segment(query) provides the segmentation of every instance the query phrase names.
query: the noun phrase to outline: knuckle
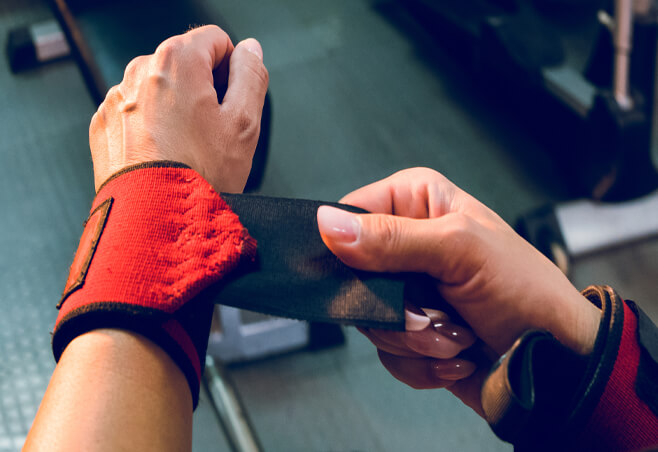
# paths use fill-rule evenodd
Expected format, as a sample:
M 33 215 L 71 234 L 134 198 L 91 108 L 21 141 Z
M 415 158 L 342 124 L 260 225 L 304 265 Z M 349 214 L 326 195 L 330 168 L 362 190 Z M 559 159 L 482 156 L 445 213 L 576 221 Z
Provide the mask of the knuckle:
M 119 101 L 123 98 L 120 88 L 120 85 L 114 85 L 109 89 L 107 93 L 104 101 L 102 105 L 111 105 Z
M 216 35 L 216 39 L 226 39 L 228 38 L 228 34 L 221 28 L 215 24 L 209 24 L 198 28 L 200 28 L 203 32 L 211 33 L 215 35 Z
M 425 178 L 431 179 L 441 175 L 440 173 L 433 169 L 425 167 L 415 167 L 401 170 L 397 172 L 392 176 L 397 177 L 412 177 L 417 179 L 420 178 L 426 179 Z
M 189 29 L 186 32 L 186 34 L 194 32 L 194 33 L 205 32 L 209 32 L 213 33 L 222 32 L 223 34 L 223 30 L 220 27 L 215 24 L 208 24 L 204 25 L 198 24 L 194 24 L 196 25 L 190 25 Z
M 414 171 L 416 176 L 426 178 L 433 178 L 441 175 L 439 172 L 433 169 L 425 167 L 416 167 L 418 168 L 414 168 L 410 171 Z
M 181 37 L 179 36 L 174 36 L 162 42 L 156 49 L 155 54 L 158 58 L 168 59 L 177 55 L 181 53 L 185 45 Z
M 250 142 L 257 140 L 260 133 L 260 124 L 258 116 L 244 109 L 240 109 L 232 118 L 234 128 L 240 141 Z
M 392 216 L 386 215 L 375 215 L 371 217 L 371 227 L 376 233 L 375 241 L 382 244 L 388 248 L 395 248 L 400 239 L 400 233 L 397 224 Z
M 364 231 L 368 231 L 361 240 L 361 248 L 363 256 L 366 260 L 370 261 L 366 266 L 389 270 L 396 269 L 399 265 L 397 256 L 401 246 L 401 233 L 399 225 L 393 216 L 385 215 L 362 215 L 364 223 Z
M 140 68 L 148 59 L 148 56 L 142 55 L 137 57 L 136 57 L 129 62 L 124 72 L 124 80 L 131 78 L 137 73 Z
M 103 125 L 104 121 L 104 110 L 101 105 L 91 118 L 90 125 L 90 133 L 96 131 L 99 127 Z
M 163 71 L 159 70 L 150 71 L 146 77 L 146 84 L 150 87 L 157 89 L 158 88 L 163 88 L 167 86 L 168 82 L 168 78 Z

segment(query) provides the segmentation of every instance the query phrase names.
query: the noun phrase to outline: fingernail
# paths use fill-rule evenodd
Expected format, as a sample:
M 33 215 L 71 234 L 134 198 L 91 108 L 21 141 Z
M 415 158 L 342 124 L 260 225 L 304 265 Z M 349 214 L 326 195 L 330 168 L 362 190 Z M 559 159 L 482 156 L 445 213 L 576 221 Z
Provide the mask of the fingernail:
M 357 241 L 360 230 L 360 224 L 356 215 L 341 209 L 328 206 L 319 206 L 317 213 L 317 218 L 319 229 L 321 234 L 335 241 L 347 244 Z
M 457 380 L 465 378 L 473 374 L 476 369 L 476 365 L 472 362 L 459 359 L 453 360 L 437 360 L 432 365 L 432 372 L 435 377 L 445 380 Z
M 430 318 L 426 316 L 415 313 L 405 308 L 405 325 L 406 331 L 420 331 L 427 327 L 430 323 Z
M 438 320 L 432 319 L 432 325 L 435 331 L 445 337 L 459 344 L 463 347 L 470 347 L 476 341 L 476 337 L 473 331 L 445 320 L 440 319 Z
M 443 311 L 433 309 L 429 308 L 420 308 L 426 315 L 426 316 L 430 318 L 432 322 L 435 322 L 443 320 L 444 321 L 449 321 L 450 317 Z
M 245 45 L 248 51 L 257 56 L 261 60 L 263 60 L 263 53 L 262 48 L 260 44 L 256 39 L 252 38 L 247 38 L 249 39 L 244 40 Z
M 449 337 L 444 336 L 438 333 L 431 328 L 428 328 L 421 331 L 408 331 L 404 336 L 404 342 L 407 347 L 423 355 L 436 358 L 446 359 L 453 358 L 459 354 L 465 347 L 460 343 Z

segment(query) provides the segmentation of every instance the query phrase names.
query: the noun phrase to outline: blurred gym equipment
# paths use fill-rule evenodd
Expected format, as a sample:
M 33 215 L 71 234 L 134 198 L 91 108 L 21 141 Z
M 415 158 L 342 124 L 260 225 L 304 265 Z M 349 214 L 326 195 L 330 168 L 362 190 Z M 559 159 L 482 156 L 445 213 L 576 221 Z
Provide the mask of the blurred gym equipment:
M 409 9 L 437 38 L 440 43 L 473 72 L 501 106 L 518 112 L 520 125 L 532 129 L 563 171 L 572 196 L 581 200 L 543 208 L 520 217 L 517 230 L 567 272 L 570 258 L 658 234 L 658 176 L 651 154 L 651 136 L 654 113 L 658 32 L 658 2 L 651 0 L 580 1 L 538 0 L 527 2 L 512 0 L 476 0 L 465 2 L 457 0 L 401 0 Z M 559 31 L 547 17 L 568 16 L 573 8 L 588 10 L 591 25 L 598 21 L 598 36 L 583 74 L 566 63 L 565 51 Z

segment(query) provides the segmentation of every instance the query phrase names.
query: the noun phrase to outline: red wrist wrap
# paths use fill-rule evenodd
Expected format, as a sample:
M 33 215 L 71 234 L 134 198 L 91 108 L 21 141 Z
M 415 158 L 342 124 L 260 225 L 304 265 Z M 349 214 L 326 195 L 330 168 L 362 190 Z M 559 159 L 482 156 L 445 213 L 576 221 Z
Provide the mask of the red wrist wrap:
M 204 289 L 223 278 L 242 261 L 254 259 L 257 244 L 224 201 L 199 174 L 183 165 L 172 162 L 153 162 L 127 168 L 109 179 L 100 189 L 93 203 L 61 300 L 53 337 L 53 353 L 58 361 L 67 344 L 79 335 L 97 328 L 117 328 L 130 330 L 146 336 L 164 349 L 180 367 L 189 382 L 196 408 L 211 319 L 212 302 L 199 295 Z

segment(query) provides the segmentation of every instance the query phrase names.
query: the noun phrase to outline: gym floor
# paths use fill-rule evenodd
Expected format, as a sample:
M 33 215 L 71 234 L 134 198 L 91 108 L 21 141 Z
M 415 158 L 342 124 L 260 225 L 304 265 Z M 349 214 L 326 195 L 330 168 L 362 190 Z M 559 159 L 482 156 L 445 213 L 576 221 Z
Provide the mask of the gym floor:
M 400 4 L 392 0 L 371 0 L 247 2 L 236 0 L 199 0 L 210 13 L 208 23 L 220 18 L 242 37 L 253 36 L 261 41 L 270 73 L 273 116 L 269 161 L 260 192 L 269 195 L 334 200 L 354 189 L 407 167 L 427 166 L 438 170 L 501 214 L 509 222 L 543 204 L 565 200 L 570 193 L 546 151 L 509 116 L 499 112 L 495 104 L 482 100 L 459 64 L 446 55 Z M 94 191 L 87 139 L 88 123 L 95 109 L 74 63 L 64 60 L 16 75 L 10 72 L 5 60 L 0 65 L 0 225 L 0 452 L 15 450 L 21 446 L 54 367 L 50 349 L 50 335 L 57 301 Z M 415 391 L 394 380 L 379 363 L 373 347 L 354 329 L 346 328 L 347 345 L 317 352 L 302 351 L 229 367 L 265 451 L 295 451 L 512 450 L 496 438 L 482 420 L 445 391 Z M 658 278 L 658 240 L 651 240 L 576 260 L 571 277 L 578 288 L 605 282 L 617 288 L 623 296 L 638 301 L 656 322 L 658 314 L 655 282 Z M 4 48 L 9 29 L 51 18 L 46 0 L 6 0 L 0 3 L 0 40 Z M 195 414 L 194 451 L 230 450 L 205 399 Z M 576 37 L 568 51 L 570 63 L 583 65 L 589 41 Z

